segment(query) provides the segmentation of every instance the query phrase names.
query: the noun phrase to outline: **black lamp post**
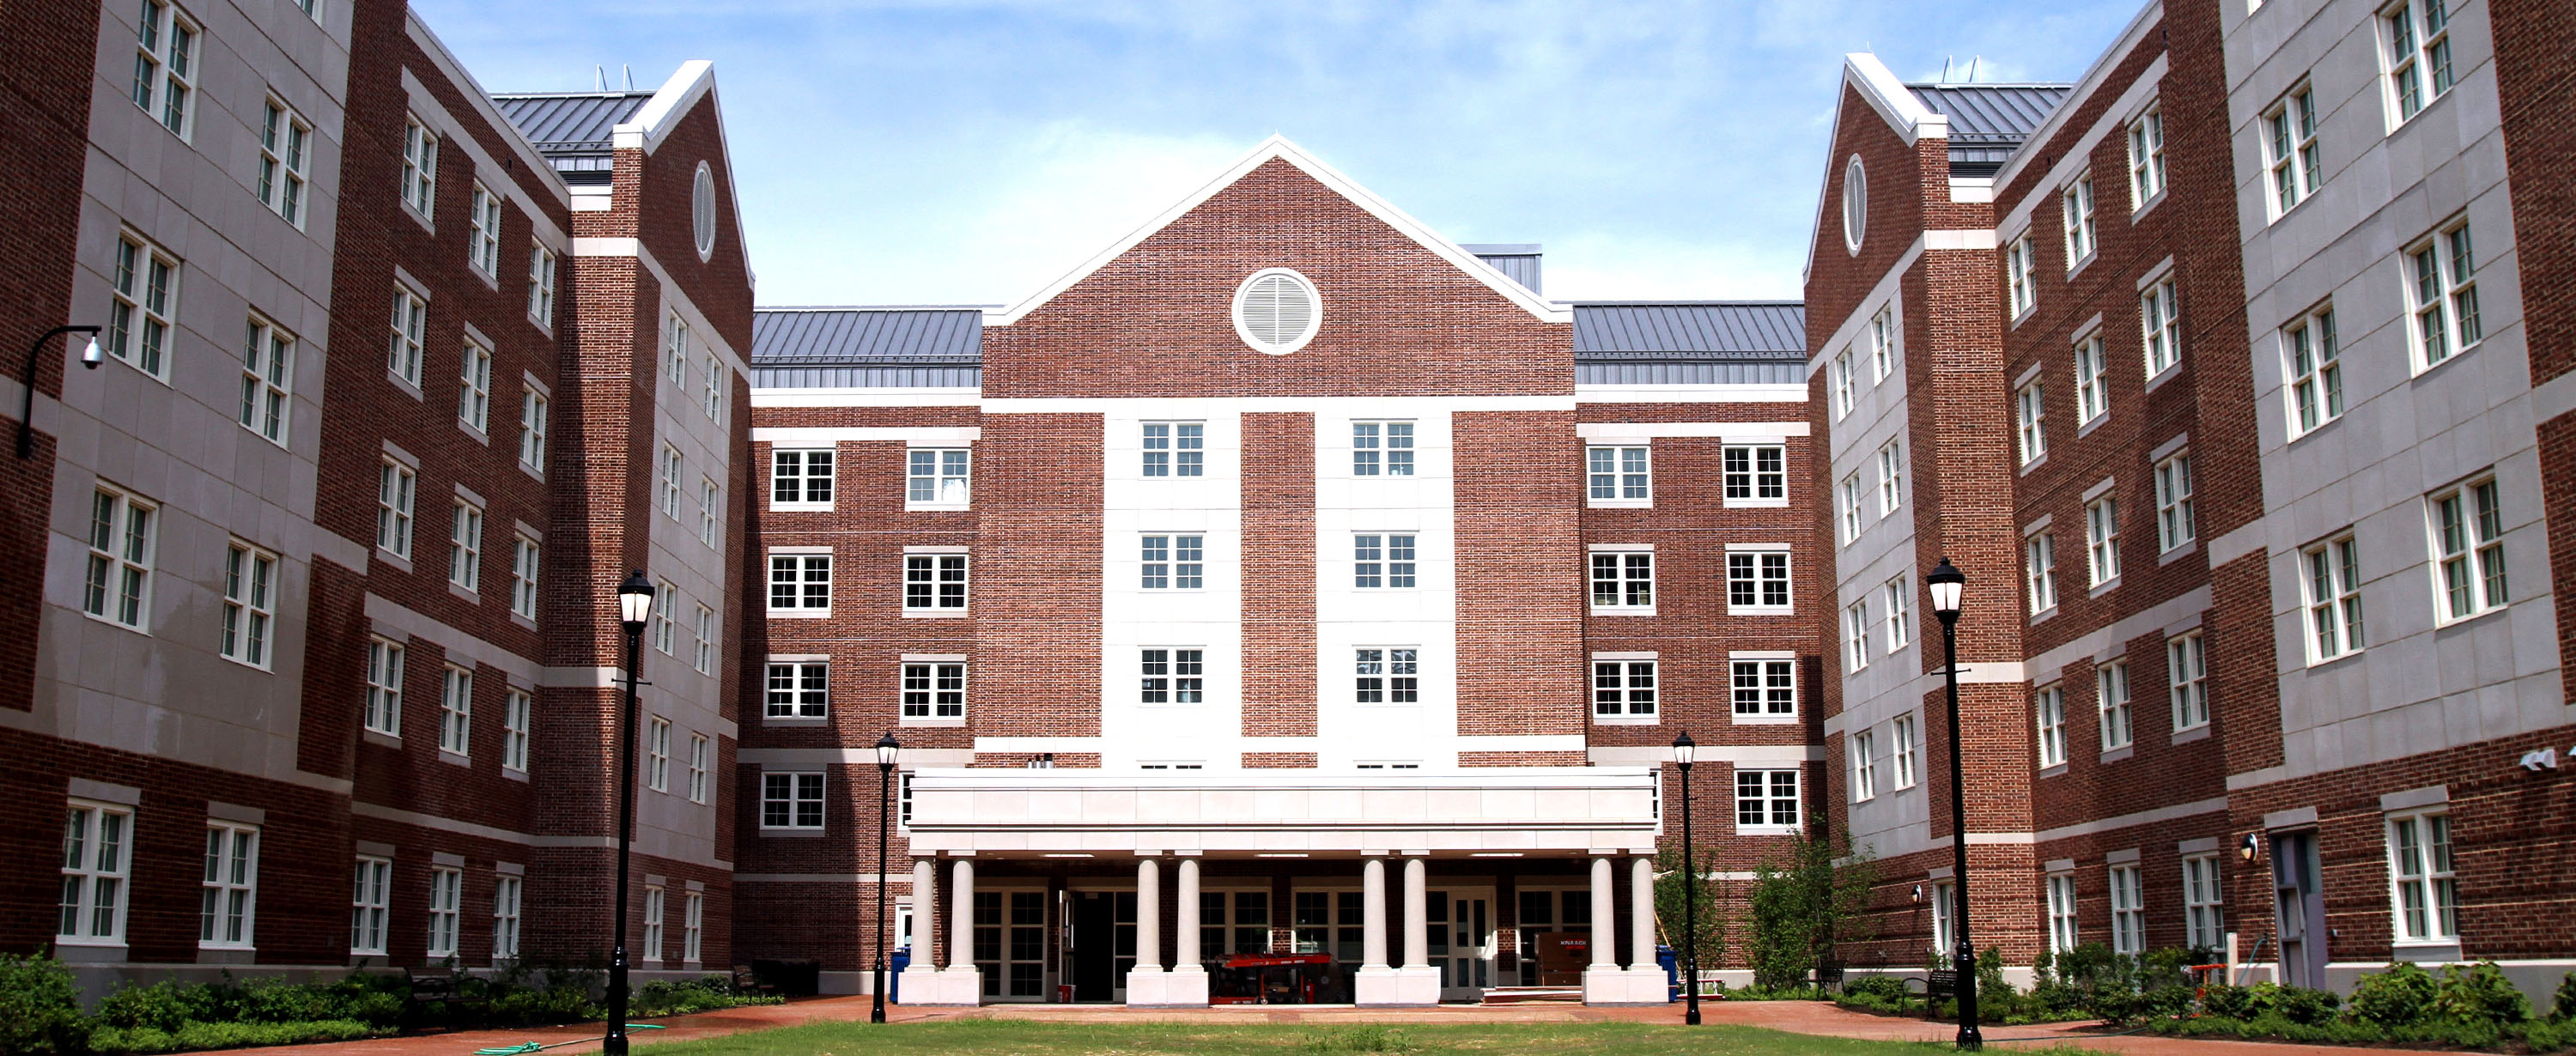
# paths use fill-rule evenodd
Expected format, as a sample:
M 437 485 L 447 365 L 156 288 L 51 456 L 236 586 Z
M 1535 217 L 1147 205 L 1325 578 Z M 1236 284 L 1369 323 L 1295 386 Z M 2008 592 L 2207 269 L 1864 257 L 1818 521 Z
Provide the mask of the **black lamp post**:
M 1698 989 L 1699 969 L 1697 960 L 1700 936 L 1696 928 L 1696 894 L 1700 881 L 1694 864 L 1694 838 L 1689 777 L 1695 758 L 1695 743 L 1685 730 L 1673 742 L 1674 757 L 1680 777 L 1683 824 L 1685 919 L 1684 942 L 1686 1025 L 1701 1024 Z
M 28 458 L 33 452 L 32 407 L 37 384 L 37 372 L 41 349 L 56 336 L 71 333 L 86 333 L 91 337 L 82 354 L 84 368 L 95 369 L 103 361 L 103 354 L 95 336 L 102 328 L 95 325 L 68 325 L 54 328 L 43 334 L 31 345 L 24 380 L 26 387 L 17 448 L 18 458 Z
M 621 583 L 617 591 L 622 629 L 625 634 L 625 685 L 622 717 L 619 728 L 620 774 L 614 915 L 615 935 L 608 995 L 608 1014 L 602 1052 L 608 1056 L 624 1056 L 629 1050 L 626 1021 L 629 1001 L 629 956 L 627 948 L 630 862 L 634 812 L 635 754 L 633 750 L 637 717 L 637 695 L 640 636 L 651 615 L 656 588 L 641 570 L 635 570 Z
M 1960 615 L 1965 576 L 1944 557 L 1924 579 L 1933 610 L 1944 629 L 1945 675 L 1952 782 L 1954 873 L 1952 918 L 1955 931 L 1955 964 L 1958 1016 L 1957 1047 L 1967 1050 L 1980 1050 L 1983 1044 L 1978 1022 L 1975 955 L 1969 931 L 1967 833 L 1964 793 L 1963 744 L 1960 731 L 1955 626 Z
M 896 765 L 901 745 L 889 731 L 874 745 L 880 776 L 880 805 L 878 821 L 878 861 L 881 879 L 877 887 L 877 944 L 873 983 L 874 999 L 871 1016 L 871 1023 L 886 1023 L 886 949 L 888 944 L 887 883 L 888 818 L 890 793 L 890 777 Z M 924 907 L 916 906 L 916 912 L 924 912 Z

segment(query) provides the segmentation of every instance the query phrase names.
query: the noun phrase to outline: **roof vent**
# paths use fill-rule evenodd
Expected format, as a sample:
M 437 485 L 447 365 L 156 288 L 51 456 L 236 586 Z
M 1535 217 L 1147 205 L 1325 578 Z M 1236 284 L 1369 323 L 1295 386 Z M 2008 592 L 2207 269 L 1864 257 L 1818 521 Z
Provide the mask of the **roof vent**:
M 1241 286 L 1234 298 L 1233 317 L 1237 334 L 1255 350 L 1278 356 L 1295 352 L 1311 341 L 1320 328 L 1321 306 L 1319 294 L 1310 280 L 1293 269 L 1275 268 L 1258 271 Z

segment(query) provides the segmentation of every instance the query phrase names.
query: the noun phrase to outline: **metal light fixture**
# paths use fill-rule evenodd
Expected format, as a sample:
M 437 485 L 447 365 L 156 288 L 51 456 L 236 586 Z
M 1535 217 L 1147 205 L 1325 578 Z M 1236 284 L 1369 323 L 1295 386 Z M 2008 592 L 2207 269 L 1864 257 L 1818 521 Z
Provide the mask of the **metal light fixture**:
M 897 764 L 901 746 L 889 730 L 874 746 L 880 777 L 877 860 L 881 883 L 877 883 L 876 946 L 871 1023 L 886 1023 L 886 949 L 888 941 L 887 883 L 883 882 L 886 869 L 888 842 L 888 820 L 891 775 Z
M 656 594 L 655 588 L 640 570 L 635 570 L 620 585 L 618 590 L 622 628 L 630 635 L 639 634 L 649 621 Z
M 1967 825 L 1964 802 L 1964 745 L 1960 730 L 1955 626 L 1960 615 L 1965 577 L 1944 555 L 1923 580 L 1944 633 L 1945 659 L 1944 669 L 1950 751 L 1954 871 L 1952 916 L 1954 924 L 1958 1025 L 1956 1044 L 1963 1050 L 1981 1050 L 1975 971 L 1976 961 L 1969 930 L 1968 894 Z
M 1927 574 L 1924 580 L 1934 612 L 1945 621 L 1955 620 L 1960 612 L 1965 580 L 1964 576 L 1944 555 L 1934 570 Z
M 1700 937 L 1696 927 L 1696 896 L 1700 883 L 1695 864 L 1693 823 L 1689 776 L 1695 761 L 1696 743 L 1685 730 L 1678 735 L 1672 745 L 1676 766 L 1680 776 L 1684 839 L 1683 886 L 1685 901 L 1685 924 L 1682 956 L 1685 964 L 1684 982 L 1686 1006 L 1686 1025 L 1699 1025 L 1702 1019 L 1699 1004 L 1699 968 L 1697 958 Z
M 655 590 L 644 572 L 637 568 L 619 585 L 617 593 L 622 629 L 625 633 L 624 695 L 619 742 L 620 772 L 615 893 L 612 914 L 615 923 L 606 1030 L 602 1050 L 603 1056 L 624 1056 L 629 1050 L 626 1019 L 629 1005 L 629 956 L 627 944 L 636 767 L 635 737 L 640 636 L 651 616 Z
M 1911 900 L 1916 903 L 1921 903 L 1925 897 L 1923 885 L 1919 884 L 1912 885 L 1911 894 Z
M 2258 858 L 2260 850 L 2260 842 L 2254 833 L 2249 832 L 2243 835 L 2238 846 L 2238 853 L 2241 861 L 2250 865 Z
M 42 349 L 56 336 L 72 333 L 86 333 L 91 337 L 80 359 L 86 368 L 95 369 L 104 358 L 95 336 L 102 328 L 95 325 L 66 325 L 47 330 L 31 345 L 23 378 L 25 385 L 17 450 L 18 456 L 25 459 L 33 453 L 33 427 L 32 422 L 33 402 L 37 387 L 37 370 Z

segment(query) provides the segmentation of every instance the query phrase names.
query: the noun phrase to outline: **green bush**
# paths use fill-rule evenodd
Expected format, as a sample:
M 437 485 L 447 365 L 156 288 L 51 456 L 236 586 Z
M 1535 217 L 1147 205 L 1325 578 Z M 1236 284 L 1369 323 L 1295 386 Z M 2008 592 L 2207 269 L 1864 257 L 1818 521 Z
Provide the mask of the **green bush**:
M 187 1022 L 174 1029 L 105 1026 L 97 1029 L 89 1038 L 90 1047 L 100 1054 L 157 1053 L 360 1039 L 387 1032 L 383 1029 L 351 1019 L 276 1023 L 234 1022 Z
M 2576 1019 L 2559 1018 L 2547 1021 L 2536 1021 L 2520 1025 L 2519 1032 L 2525 1044 L 2535 1052 L 2548 1052 L 2576 1048 Z
M 1883 999 L 1904 999 L 1909 992 L 1903 977 L 1884 975 L 1872 975 L 1847 979 L 1843 987 L 1844 995 L 1867 995 Z
M 2202 994 L 2203 1009 L 2208 1015 L 2233 1019 L 2246 1018 L 2252 1010 L 2253 998 L 2246 988 L 2221 983 L 2209 986 Z
M 27 956 L 0 954 L 0 1053 L 79 1053 L 88 1030 L 69 968 L 49 955 Z
M 2421 1023 L 2432 1014 L 2437 988 L 2434 977 L 2415 964 L 2393 961 L 2384 971 L 2361 977 L 2355 987 L 2350 1002 L 2350 1013 L 2386 1027 L 2396 1027 Z
M 2520 1023 L 2531 1018 L 2531 1008 L 2527 999 L 2493 961 L 2470 965 L 2454 964 L 2445 966 L 2433 1000 L 2433 1013 L 2439 1017 L 2462 1025 L 2485 1024 L 2495 1026 Z

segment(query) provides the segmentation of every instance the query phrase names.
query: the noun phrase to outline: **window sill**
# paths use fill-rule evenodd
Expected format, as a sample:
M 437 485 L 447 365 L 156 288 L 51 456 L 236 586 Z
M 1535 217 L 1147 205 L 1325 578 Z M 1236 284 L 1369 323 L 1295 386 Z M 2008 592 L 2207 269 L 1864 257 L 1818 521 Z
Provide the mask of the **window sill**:
M 772 609 L 766 611 L 769 619 L 828 619 L 831 613 L 829 608 L 815 609 L 802 608 L 794 609 Z
M 2494 606 L 2470 615 L 2445 619 L 2437 619 L 2434 629 L 2438 632 L 2473 624 L 2507 611 L 2512 607 L 2511 603 Z
M 1723 508 L 1787 508 L 1790 504 L 1786 497 L 1775 499 L 1726 499 L 1722 501 Z
M 2097 599 L 2121 586 L 2121 577 L 2115 576 L 2097 585 L 2090 587 L 2088 593 L 2088 598 Z
M 2167 198 L 2167 190 L 2160 188 L 2157 192 L 2150 196 L 2132 212 L 2131 221 L 2134 225 L 2144 218 L 2146 214 L 2154 209 Z
M 759 829 L 760 836 L 766 838 L 820 838 L 826 836 L 826 830 L 822 827 L 788 828 L 773 828 L 764 826 Z
M 910 728 L 963 728 L 968 724 L 964 717 L 952 718 L 908 718 L 899 719 L 899 726 Z M 796 724 L 805 725 L 820 725 L 823 720 L 796 720 Z M 772 725 L 781 724 L 774 720 Z
M 771 512 L 819 512 L 826 513 L 833 512 L 834 507 L 833 503 L 782 503 L 772 502 L 766 508 Z
M 2027 621 L 2029 625 L 2034 626 L 2055 616 L 2059 611 L 2057 606 L 2053 604 L 2051 606 L 2030 615 Z
M 392 383 L 396 388 L 416 401 L 425 402 L 425 393 L 421 386 L 400 374 L 389 369 L 386 375 L 388 381 Z
M 2065 280 L 2071 282 L 2100 257 L 2099 248 L 2089 251 L 2075 261 L 2066 271 Z
M 2480 342 L 2456 349 L 2451 352 L 2438 362 L 2427 364 L 2422 363 L 2420 346 L 2413 350 L 2417 353 L 2411 358 L 2414 365 L 2410 380 L 2421 379 L 2429 375 L 2475 351 L 2483 346 L 2483 338 Z
M 517 463 L 521 472 L 540 482 L 545 481 L 545 474 L 541 468 L 530 464 L 523 460 Z
M 2313 670 L 2338 665 L 2357 658 L 2363 654 L 2365 648 L 2354 648 L 2331 657 L 2316 658 L 2312 657 L 2306 665 L 2308 670 Z
M 764 716 L 763 724 L 768 726 L 783 727 L 821 727 L 829 725 L 829 715 L 824 716 Z M 903 720 L 909 722 L 913 720 Z
M 447 582 L 448 593 L 470 604 L 480 605 L 480 594 L 475 589 L 464 586 L 451 580 Z
M 498 293 L 500 286 L 498 276 L 494 272 L 486 270 L 469 260 L 469 271 L 484 283 L 490 291 Z
M 2173 362 L 2157 372 L 2145 378 L 2141 391 L 2151 393 L 2179 376 L 2183 363 L 2182 358 L 2178 353 Z
M 364 729 L 362 733 L 362 743 L 370 744 L 400 750 L 405 746 L 399 736 L 372 729 Z
M 2016 470 L 2018 474 L 2025 475 L 2046 464 L 2047 456 L 2045 452 L 2020 463 Z
M 2206 722 L 2200 725 L 2177 731 L 2171 736 L 2171 744 L 2181 744 L 2208 739 L 2211 735 L 2212 726 Z
M 1800 721 L 1800 717 L 1794 713 L 1782 715 L 1767 714 L 1759 715 L 1734 714 L 1732 718 L 1733 725 L 1766 726 L 1797 725 Z
M 2344 415 L 2337 415 L 2325 419 L 2313 427 L 2303 431 L 2296 431 L 2295 425 L 2289 427 L 2293 430 L 2288 436 L 2284 444 L 2294 445 L 2318 434 L 2343 420 Z
M 501 776 L 506 780 L 511 780 L 525 783 L 531 780 L 530 775 L 523 769 L 514 769 L 504 765 L 501 770 Z
M 2104 750 L 2101 754 L 2099 760 L 2103 765 L 2128 759 L 2133 756 L 2135 748 L 2133 742 L 2115 748 Z
M 235 656 L 219 654 L 224 660 L 249 669 L 266 673 L 273 673 L 273 668 L 264 665 L 253 663 Z
M 1650 617 L 1658 615 L 1654 606 L 1615 606 L 1607 607 L 1595 606 L 1590 609 L 1590 615 L 1609 617 L 1617 616 Z
M 970 613 L 962 610 L 954 611 L 930 611 L 906 610 L 901 613 L 903 619 L 960 619 L 969 617 Z
M 1599 726 L 1651 726 L 1660 724 L 1659 716 L 1648 715 L 1644 716 L 1608 716 L 1595 714 L 1592 719 L 1593 724 Z
M 490 440 L 488 430 L 479 430 L 463 419 L 459 419 L 456 424 L 460 431 L 479 444 L 490 447 Z
M 512 622 L 529 631 L 534 631 L 538 629 L 537 625 L 534 619 L 523 613 L 513 610 L 509 615 Z
M 378 546 L 372 551 L 375 560 L 391 566 L 406 574 L 411 574 L 414 570 L 411 560 L 393 553 Z
M 402 205 L 402 212 L 428 231 L 434 235 L 436 230 L 433 218 L 424 214 L 405 198 Z
M 2197 552 L 2197 537 L 2182 543 L 2171 549 L 2162 552 L 2159 556 L 2159 566 L 2164 565 L 2191 555 Z
M 2108 411 L 2107 409 L 2079 423 L 2078 430 L 2076 437 L 2080 439 L 2089 435 L 2100 428 L 2108 419 Z
M 1798 826 L 1746 826 L 1739 823 L 1735 828 L 1735 833 L 1740 836 L 1796 836 L 1803 830 Z
M 1785 616 L 1794 615 L 1793 606 L 1742 606 L 1728 605 L 1727 616 Z
M 452 751 L 443 747 L 439 749 L 438 756 L 440 762 L 445 764 L 469 768 L 473 765 L 470 756 Z
M 944 502 L 936 503 L 919 503 L 907 502 L 904 508 L 906 512 L 967 511 L 971 509 L 971 502 L 948 503 Z
M 2456 962 L 2462 960 L 2462 946 L 2457 940 L 2426 942 L 2396 942 L 2391 944 L 2392 960 L 2419 964 Z
M 551 341 L 555 336 L 555 328 L 551 321 L 532 313 L 526 317 L 530 324 L 538 329 L 542 335 Z
M 2044 779 L 2064 776 L 2068 771 L 2068 763 L 2061 762 L 2040 768 L 2037 774 L 2039 778 Z
M 1587 508 L 1600 509 L 1650 509 L 1653 505 L 1652 500 L 1604 499 L 1587 499 Z
M 2021 324 L 2036 314 L 2036 298 L 2034 297 L 2031 304 L 2020 309 L 2011 317 L 2008 329 L 2017 329 Z M 2009 241 L 2005 244 L 2009 246 Z

